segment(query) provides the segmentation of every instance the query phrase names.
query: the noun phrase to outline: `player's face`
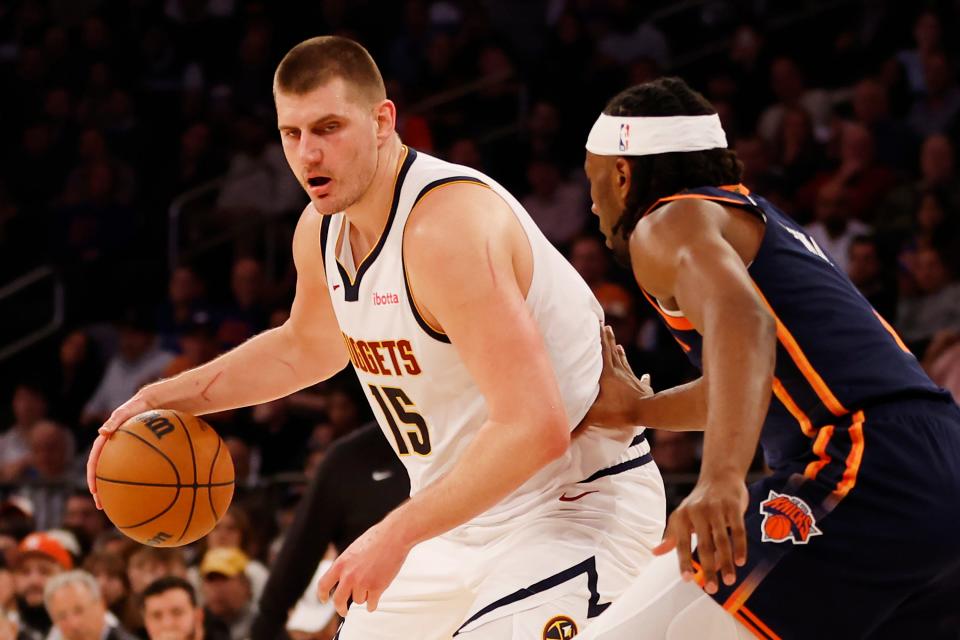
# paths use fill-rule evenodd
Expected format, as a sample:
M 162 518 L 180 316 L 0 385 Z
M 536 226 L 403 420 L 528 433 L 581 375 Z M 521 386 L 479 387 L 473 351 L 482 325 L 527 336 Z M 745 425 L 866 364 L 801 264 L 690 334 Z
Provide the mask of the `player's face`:
M 599 218 L 599 227 L 606 239 L 606 246 L 613 250 L 614 255 L 621 264 L 629 264 L 629 251 L 627 242 L 620 233 L 614 233 L 613 228 L 624 212 L 626 198 L 629 188 L 629 166 L 622 158 L 601 156 L 586 152 L 585 171 L 590 182 L 590 191 L 592 202 L 591 212 Z
M 395 109 L 389 100 L 375 104 L 364 98 L 360 91 L 340 78 L 335 78 L 320 87 L 301 95 L 276 91 L 276 106 L 283 149 L 289 165 L 319 213 L 326 215 L 343 211 L 360 199 L 370 186 L 377 167 L 379 147 L 393 131 Z
M 144 625 L 150 640 L 199 640 L 202 626 L 202 611 L 191 603 L 189 596 L 183 589 L 171 589 L 165 592 L 148 597 L 144 603 Z

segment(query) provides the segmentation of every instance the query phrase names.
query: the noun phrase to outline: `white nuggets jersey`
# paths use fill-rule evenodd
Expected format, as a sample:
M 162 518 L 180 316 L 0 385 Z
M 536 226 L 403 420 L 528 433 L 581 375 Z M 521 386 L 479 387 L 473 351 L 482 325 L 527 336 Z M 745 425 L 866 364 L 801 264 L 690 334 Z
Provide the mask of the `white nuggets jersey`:
M 360 264 L 354 265 L 349 240 L 349 223 L 343 212 L 324 217 L 320 237 L 326 274 L 335 312 L 352 362 L 380 426 L 410 475 L 411 495 L 441 477 L 456 463 L 488 416 L 485 401 L 448 338 L 425 321 L 416 308 L 407 285 L 402 248 L 404 230 L 412 209 L 429 191 L 457 181 L 484 184 L 505 199 L 524 228 L 532 249 L 533 275 L 526 302 L 545 340 L 559 384 L 572 430 L 596 399 L 602 360 L 598 334 L 603 312 L 586 283 L 543 235 L 518 201 L 490 178 L 467 167 L 455 165 L 405 147 L 404 158 L 397 177 L 389 217 L 378 242 Z M 556 499 L 552 491 L 568 483 L 583 480 L 602 467 L 615 463 L 633 436 L 633 432 L 616 441 L 609 436 L 578 437 L 566 455 L 549 465 L 498 505 L 473 522 L 491 523 L 523 514 L 547 498 Z

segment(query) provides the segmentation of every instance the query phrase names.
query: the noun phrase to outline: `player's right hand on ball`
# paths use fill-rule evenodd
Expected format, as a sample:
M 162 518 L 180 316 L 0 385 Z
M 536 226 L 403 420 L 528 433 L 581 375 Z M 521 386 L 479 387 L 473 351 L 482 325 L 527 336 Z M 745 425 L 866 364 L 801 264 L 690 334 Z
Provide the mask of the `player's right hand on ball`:
M 97 508 L 103 510 L 96 489 L 96 470 L 99 457 L 106 442 L 113 433 L 129 419 L 154 408 L 138 393 L 129 400 L 115 409 L 109 418 L 98 430 L 98 435 L 93 444 L 87 461 L 86 472 L 88 488 L 94 499 Z

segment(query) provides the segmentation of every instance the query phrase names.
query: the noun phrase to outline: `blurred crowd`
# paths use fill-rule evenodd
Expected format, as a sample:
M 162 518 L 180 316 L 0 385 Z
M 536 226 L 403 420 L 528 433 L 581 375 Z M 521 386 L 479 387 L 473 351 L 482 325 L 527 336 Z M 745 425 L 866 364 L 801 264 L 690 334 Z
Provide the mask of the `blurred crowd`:
M 167 550 L 137 546 L 115 531 L 83 489 L 83 465 L 97 426 L 141 385 L 198 365 L 287 318 L 294 282 L 286 242 L 306 198 L 286 166 L 275 130 L 271 90 L 273 68 L 290 45 L 315 34 L 338 33 L 360 39 L 377 59 L 399 110 L 401 137 L 416 148 L 484 171 L 513 191 L 546 234 L 592 287 L 636 371 L 650 372 L 656 390 L 684 382 L 695 374 L 625 272 L 613 264 L 592 216 L 582 165 L 585 134 L 608 98 L 627 86 L 666 74 L 681 75 L 713 102 L 744 168 L 744 183 L 793 215 L 900 334 L 938 384 L 960 393 L 960 283 L 957 279 L 960 113 L 958 74 L 958 3 L 901 3 L 890 0 L 782 3 L 703 2 L 672 13 L 666 3 L 619 0 L 406 0 L 329 0 L 296 6 L 259 0 L 12 0 L 0 8 L 0 288 L 40 265 L 52 265 L 66 286 L 65 324 L 59 333 L 0 365 L 0 630 L 0 639 L 246 638 L 268 570 L 309 476 L 332 442 L 373 419 L 351 372 L 283 400 L 207 417 L 230 446 L 239 482 L 234 505 L 211 536 L 189 548 Z M 655 433 L 653 448 L 674 505 L 686 494 L 698 469 L 701 441 L 695 433 Z M 168 233 L 168 209 L 179 195 L 211 185 L 201 213 L 183 221 L 177 238 Z M 328 639 L 330 611 L 307 607 L 290 633 L 297 638 Z M 1 302 L 3 343 L 13 341 L 36 305 Z M 227 229 L 253 229 L 167 265 L 169 241 L 193 248 Z

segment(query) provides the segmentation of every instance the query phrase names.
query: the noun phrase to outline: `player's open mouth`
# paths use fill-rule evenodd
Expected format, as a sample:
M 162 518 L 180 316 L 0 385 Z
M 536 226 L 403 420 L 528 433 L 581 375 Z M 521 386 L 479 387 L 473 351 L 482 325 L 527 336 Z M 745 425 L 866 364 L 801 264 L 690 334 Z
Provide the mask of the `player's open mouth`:
M 328 189 L 332 179 L 326 176 L 312 176 L 307 178 L 307 184 L 309 192 L 314 195 L 319 196 L 324 195 Z

